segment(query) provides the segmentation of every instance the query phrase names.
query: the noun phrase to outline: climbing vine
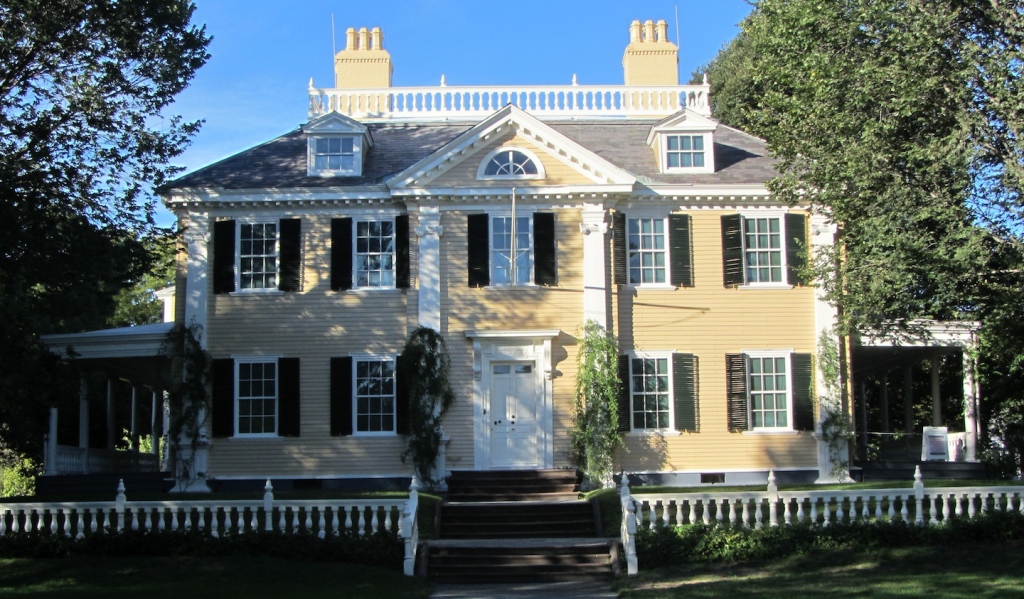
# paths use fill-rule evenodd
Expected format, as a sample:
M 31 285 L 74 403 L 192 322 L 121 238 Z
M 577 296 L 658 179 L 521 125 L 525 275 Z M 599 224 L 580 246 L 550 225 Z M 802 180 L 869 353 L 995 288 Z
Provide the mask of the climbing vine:
M 583 475 L 581 490 L 607 487 L 612 485 L 613 460 L 615 448 L 624 445 L 619 430 L 618 409 L 618 392 L 620 383 L 617 370 L 617 343 L 615 337 L 594 321 L 588 320 L 580 329 L 577 359 L 577 373 L 572 435 L 571 457 Z
M 444 472 L 434 473 L 443 436 L 441 419 L 455 398 L 449 380 L 449 360 L 443 337 L 436 330 L 420 326 L 412 333 L 397 361 L 397 376 L 405 394 L 397 396 L 399 401 L 408 401 L 408 445 L 402 457 L 403 462 L 410 458 L 421 482 L 428 488 L 437 487 Z
M 187 326 L 176 324 L 168 334 L 162 346 L 162 353 L 171 360 L 173 383 L 167 395 L 169 405 L 170 421 L 167 433 L 169 442 L 180 448 L 187 443 L 192 450 L 188 452 L 176 451 L 177 468 L 176 475 L 185 487 L 205 477 L 206 472 L 196 472 L 195 461 L 196 450 L 205 438 L 206 417 L 210 412 L 210 398 L 208 392 L 211 358 L 201 344 L 202 328 L 197 322 Z
M 839 353 L 835 335 L 830 331 L 822 331 L 818 341 L 818 367 L 823 383 L 818 399 L 821 418 L 821 435 L 828 448 L 832 477 L 844 482 L 849 476 L 849 444 L 855 438 L 849 422 L 842 409 L 840 365 Z

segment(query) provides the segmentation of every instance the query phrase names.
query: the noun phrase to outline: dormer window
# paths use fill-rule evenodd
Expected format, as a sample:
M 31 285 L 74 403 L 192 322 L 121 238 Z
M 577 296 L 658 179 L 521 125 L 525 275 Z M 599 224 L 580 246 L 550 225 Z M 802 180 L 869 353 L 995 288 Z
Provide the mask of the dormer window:
M 703 168 L 705 164 L 704 135 L 665 135 L 666 146 L 665 163 L 669 170 L 674 169 Z
M 303 127 L 307 140 L 307 175 L 317 177 L 357 177 L 362 175 L 365 153 L 374 145 L 367 126 L 334 111 L 312 121 Z
M 486 180 L 539 179 L 544 177 L 543 167 L 539 160 L 530 152 L 521 148 L 501 147 L 489 153 L 479 165 L 477 178 Z
M 318 171 L 353 171 L 355 164 L 355 140 L 351 137 L 322 137 L 315 138 L 314 149 L 314 168 Z

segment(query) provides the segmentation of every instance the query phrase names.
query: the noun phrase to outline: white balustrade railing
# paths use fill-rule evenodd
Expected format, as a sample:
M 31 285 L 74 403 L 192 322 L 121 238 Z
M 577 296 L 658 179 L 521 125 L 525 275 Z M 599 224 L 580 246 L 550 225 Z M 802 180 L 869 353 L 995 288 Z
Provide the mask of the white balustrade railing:
M 982 513 L 992 511 L 1014 511 L 1024 514 L 1024 486 L 1009 486 L 925 488 L 918 466 L 913 489 L 875 489 L 778 491 L 773 470 L 769 475 L 769 483 L 766 491 L 713 491 L 694 493 L 632 493 L 624 478 L 620 493 L 622 512 L 622 541 L 628 560 L 632 549 L 632 558 L 635 563 L 635 536 L 638 529 L 666 526 L 725 524 L 758 528 L 797 524 L 816 524 L 822 526 L 863 522 L 898 521 L 923 525 L 937 525 L 952 517 L 973 518 Z M 635 574 L 634 564 L 628 562 L 629 574 Z
M 149 533 L 192 531 L 215 537 L 262 532 L 284 534 L 308 534 L 322 538 L 347 534 L 367 535 L 379 532 L 397 533 L 406 541 L 405 571 L 411 576 L 418 536 L 417 516 L 419 483 L 414 477 L 409 499 L 355 499 L 351 500 L 309 499 L 278 500 L 274 498 L 271 483 L 267 480 L 263 500 L 210 499 L 206 500 L 127 501 L 123 481 L 119 484 L 116 499 L 111 502 L 25 502 L 0 504 L 0 536 L 37 533 L 79 538 L 94 535 L 135 531 Z
M 61 445 L 56 445 L 56 474 L 83 474 L 113 472 L 121 470 L 155 472 L 159 470 L 158 457 L 150 453 L 110 450 Z
M 539 118 L 577 117 L 625 117 L 654 118 L 668 116 L 686 107 L 704 116 L 711 116 L 708 85 L 650 86 L 631 86 L 567 85 L 559 86 L 403 87 L 368 89 L 315 89 L 311 83 L 309 90 L 309 117 L 314 118 L 333 111 L 358 119 L 451 118 L 482 118 L 511 103 Z

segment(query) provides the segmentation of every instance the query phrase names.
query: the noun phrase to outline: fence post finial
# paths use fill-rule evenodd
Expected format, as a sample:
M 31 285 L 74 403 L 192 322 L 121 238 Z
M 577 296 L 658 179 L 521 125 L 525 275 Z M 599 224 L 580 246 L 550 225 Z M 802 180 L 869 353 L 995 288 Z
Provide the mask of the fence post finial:
M 915 481 L 913 485 L 915 497 L 915 521 L 918 525 L 924 522 L 924 485 L 920 465 L 915 466 L 914 482 Z

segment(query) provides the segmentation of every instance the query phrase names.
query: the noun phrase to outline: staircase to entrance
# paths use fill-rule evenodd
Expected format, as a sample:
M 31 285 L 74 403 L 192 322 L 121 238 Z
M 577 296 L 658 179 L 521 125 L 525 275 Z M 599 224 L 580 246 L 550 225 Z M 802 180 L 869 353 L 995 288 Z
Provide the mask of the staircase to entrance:
M 505 471 L 453 471 L 447 496 L 438 509 L 436 524 L 437 538 L 426 543 L 419 566 L 419 573 L 439 582 L 468 583 L 543 581 L 609 580 L 618 570 L 618 540 L 603 537 L 597 504 L 578 499 L 575 489 L 576 473 L 569 470 L 509 470 Z

